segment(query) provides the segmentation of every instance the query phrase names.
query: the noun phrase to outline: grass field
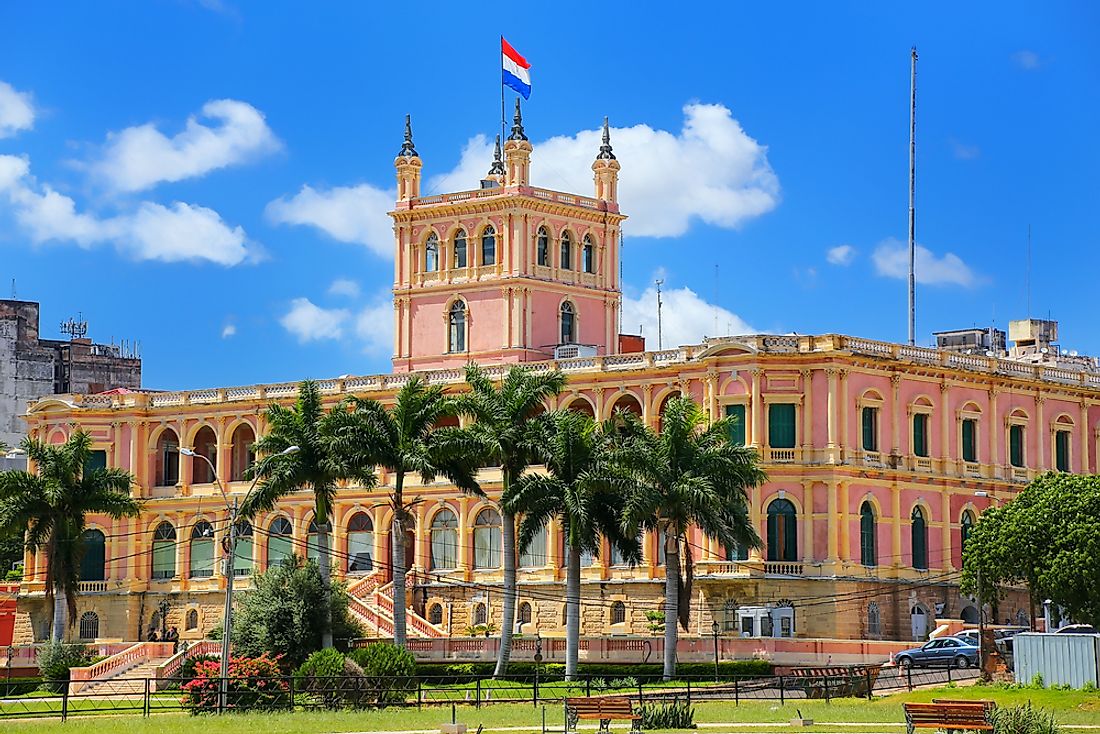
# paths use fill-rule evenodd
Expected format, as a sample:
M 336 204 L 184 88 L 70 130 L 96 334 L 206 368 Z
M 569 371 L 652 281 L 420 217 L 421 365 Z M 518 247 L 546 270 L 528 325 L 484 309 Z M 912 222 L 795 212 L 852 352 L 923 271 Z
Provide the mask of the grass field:
M 732 702 L 705 702 L 696 705 L 696 720 L 702 732 L 722 732 L 722 728 L 710 724 L 786 724 L 797 712 L 824 725 L 800 730 L 814 732 L 903 731 L 902 701 L 928 701 L 935 697 L 968 698 L 992 698 L 1002 706 L 1028 703 L 1055 711 L 1059 722 L 1068 725 L 1100 725 L 1100 693 L 972 686 L 960 688 L 925 690 L 874 699 L 836 699 L 829 703 L 822 701 L 802 701 L 782 707 L 775 702 L 746 702 L 736 707 Z M 72 717 L 64 724 L 59 720 L 1 720 L 3 731 L 20 734 L 102 734 L 104 730 L 126 730 L 126 734 L 292 734 L 303 732 L 363 732 L 435 730 L 450 718 L 450 707 L 429 707 L 341 712 L 308 712 L 214 716 L 189 716 L 185 714 L 163 714 L 145 718 L 135 715 Z M 458 721 L 468 724 L 472 733 L 480 723 L 488 730 L 512 727 L 540 728 L 543 708 L 527 704 L 492 704 L 476 709 L 472 706 L 458 706 Z M 546 705 L 547 726 L 561 728 L 562 711 L 558 704 Z M 754 727 L 737 726 L 730 731 L 753 731 Z M 840 730 L 835 724 L 844 722 L 854 724 Z M 881 725 L 866 730 L 860 723 Z

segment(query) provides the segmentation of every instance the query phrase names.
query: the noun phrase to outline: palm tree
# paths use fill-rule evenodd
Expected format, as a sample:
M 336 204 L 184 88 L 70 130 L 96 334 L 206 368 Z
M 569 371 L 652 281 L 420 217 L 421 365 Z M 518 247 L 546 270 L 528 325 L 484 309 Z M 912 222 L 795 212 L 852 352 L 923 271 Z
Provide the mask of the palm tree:
M 410 472 L 418 473 L 425 484 L 442 475 L 464 493 L 482 494 L 477 481 L 477 452 L 468 435 L 456 428 L 437 427 L 439 419 L 455 415 L 455 401 L 444 396 L 442 387 L 428 385 L 417 376 L 408 380 L 397 394 L 393 407 L 388 409 L 372 399 L 352 398 L 349 402 L 352 410 L 344 414 L 334 431 L 333 447 L 351 466 L 359 466 L 363 474 L 376 466 L 382 467 L 395 476 L 390 500 L 393 516 L 391 535 L 391 567 L 393 574 L 394 643 L 403 647 L 406 643 L 406 586 L 405 531 L 412 521 L 411 509 L 420 499 L 407 502 L 404 496 L 405 475 Z
M 641 547 L 636 536 L 623 536 L 619 512 L 619 501 L 626 486 L 624 478 L 611 461 L 611 441 L 615 435 L 613 426 L 600 426 L 591 417 L 572 411 L 560 411 L 552 415 L 540 441 L 540 456 L 549 474 L 527 472 L 519 478 L 505 508 L 514 513 L 522 513 L 518 546 L 523 549 L 555 518 L 559 519 L 565 534 L 567 579 L 566 583 L 567 637 L 565 680 L 573 680 L 577 672 L 580 626 L 580 592 L 581 554 L 586 551 L 598 555 L 602 537 L 606 537 L 628 562 L 641 561 Z
M 300 383 L 296 402 L 291 408 L 272 403 L 264 413 L 270 430 L 254 444 L 254 450 L 259 454 L 275 455 L 297 445 L 298 451 L 277 462 L 259 462 L 249 469 L 250 476 L 260 478 L 253 491 L 244 500 L 240 512 L 243 517 L 252 518 L 259 512 L 273 510 L 285 495 L 302 490 L 312 491 L 314 499 L 314 518 L 317 528 L 318 564 L 326 597 L 322 644 L 326 648 L 332 647 L 331 607 L 328 600 L 331 593 L 330 520 L 339 481 L 346 479 L 358 480 L 363 486 L 372 486 L 375 478 L 373 471 L 350 463 L 346 457 L 334 448 L 334 433 L 345 418 L 347 409 L 343 402 L 326 413 L 317 383 L 307 380 Z
M 502 508 L 503 593 L 504 598 L 500 645 L 494 678 L 505 675 L 510 655 L 516 608 L 516 560 L 515 515 L 508 508 L 515 482 L 537 456 L 537 441 L 530 430 L 532 421 L 543 411 L 546 400 L 558 394 L 565 385 L 565 376 L 559 372 L 535 372 L 519 366 L 512 366 L 498 386 L 478 365 L 471 364 L 466 366 L 466 380 L 472 390 L 456 397 L 457 411 L 472 418 L 476 421 L 465 430 L 481 448 L 482 459 L 487 466 L 500 466 L 502 474 L 501 504 Z
M 141 504 L 129 495 L 134 478 L 122 469 L 102 468 L 85 471 L 91 452 L 92 441 L 88 433 L 78 430 L 62 445 L 48 445 L 33 439 L 25 439 L 22 446 L 35 471 L 10 471 L 0 474 L 0 534 L 26 532 L 25 545 L 33 553 L 42 547 L 47 554 L 46 577 L 46 598 L 53 603 L 52 640 L 61 640 L 67 619 L 70 627 L 74 621 L 83 546 L 82 539 L 88 514 L 106 515 L 115 519 L 139 515 Z
M 706 414 L 689 398 L 674 398 L 668 402 L 658 433 L 644 426 L 634 416 L 620 415 L 625 439 L 617 460 L 631 476 L 633 486 L 625 501 L 622 516 L 624 534 L 632 535 L 641 530 L 654 531 L 663 539 L 666 572 L 663 679 L 668 680 L 675 674 L 678 621 L 687 630 L 689 606 L 679 604 L 681 591 L 680 548 L 684 547 L 689 585 L 692 564 L 690 546 L 686 544 L 685 534 L 693 525 L 709 538 L 727 547 L 741 544 L 747 547 L 759 547 L 760 539 L 749 521 L 746 490 L 767 481 L 753 449 L 735 445 L 729 441 L 729 422 L 726 418 L 706 425 Z

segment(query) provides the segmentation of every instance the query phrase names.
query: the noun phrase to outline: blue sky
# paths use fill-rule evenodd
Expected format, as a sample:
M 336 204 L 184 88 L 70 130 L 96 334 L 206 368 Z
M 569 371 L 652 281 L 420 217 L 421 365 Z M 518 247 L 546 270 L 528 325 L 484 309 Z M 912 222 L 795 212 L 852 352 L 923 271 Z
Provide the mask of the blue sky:
M 590 193 L 596 127 L 609 114 L 621 170 L 626 227 L 624 330 L 652 333 L 652 280 L 663 275 L 667 292 L 666 344 L 731 330 L 838 332 L 896 341 L 906 338 L 904 269 L 910 45 L 919 47 L 917 240 L 929 251 L 918 272 L 918 343 L 928 343 L 932 330 L 995 323 L 1025 316 L 1025 237 L 1032 226 L 1031 313 L 1059 319 L 1064 347 L 1100 354 L 1095 297 L 1100 110 L 1100 10 L 1090 3 L 883 4 L 724 3 L 686 8 L 654 3 L 442 4 L 161 2 L 7 3 L 0 10 L 0 294 L 42 301 L 44 335 L 57 336 L 55 324 L 82 311 L 96 340 L 141 340 L 146 387 L 180 388 L 388 371 L 391 263 L 384 216 L 405 113 L 411 113 L 429 191 L 471 188 L 488 164 L 487 139 L 498 127 L 500 33 L 531 61 L 534 91 L 525 112 L 536 184 Z

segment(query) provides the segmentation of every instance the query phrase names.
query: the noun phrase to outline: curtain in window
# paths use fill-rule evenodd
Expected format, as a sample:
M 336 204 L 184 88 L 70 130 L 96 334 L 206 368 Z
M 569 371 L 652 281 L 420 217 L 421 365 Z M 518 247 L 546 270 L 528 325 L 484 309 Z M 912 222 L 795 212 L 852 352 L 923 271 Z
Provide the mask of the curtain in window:
M 548 562 L 547 553 L 547 537 L 546 528 L 542 527 L 520 554 L 518 560 L 520 568 L 540 568 L 546 566 Z
M 163 579 L 170 579 L 175 576 L 176 554 L 176 531 L 170 523 L 164 522 L 159 525 L 154 532 L 152 566 L 152 576 L 154 580 Z
M 374 567 L 372 558 L 374 547 L 373 525 L 369 517 L 364 513 L 357 513 L 348 524 L 348 573 L 362 573 L 371 571 Z
M 201 521 L 193 525 L 190 547 L 190 577 L 195 578 L 208 578 L 213 576 L 214 568 L 214 546 L 213 529 L 209 522 Z

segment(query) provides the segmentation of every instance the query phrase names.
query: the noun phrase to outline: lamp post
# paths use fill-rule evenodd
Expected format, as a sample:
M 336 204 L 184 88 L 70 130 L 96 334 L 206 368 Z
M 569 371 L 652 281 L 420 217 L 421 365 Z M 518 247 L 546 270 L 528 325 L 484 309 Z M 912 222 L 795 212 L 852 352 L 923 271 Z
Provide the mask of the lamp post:
M 721 626 L 717 620 L 713 620 L 712 625 L 713 642 L 714 652 L 715 683 L 718 683 L 719 679 L 719 634 Z
M 189 448 L 181 448 L 180 453 L 188 457 L 199 458 L 206 462 L 217 482 L 229 513 L 229 523 L 224 549 L 227 557 L 223 564 L 223 574 L 226 580 L 226 593 L 223 614 L 223 625 L 220 667 L 220 692 L 219 711 L 225 711 L 227 707 L 229 667 L 231 652 L 232 609 L 235 569 L 236 533 L 239 509 L 238 501 L 235 497 L 231 506 L 229 502 L 229 493 L 213 462 L 208 457 Z M 300 450 L 298 446 L 290 446 L 279 453 L 269 456 L 254 464 L 255 476 L 244 498 L 246 503 L 260 478 L 259 468 L 272 459 L 293 454 Z

